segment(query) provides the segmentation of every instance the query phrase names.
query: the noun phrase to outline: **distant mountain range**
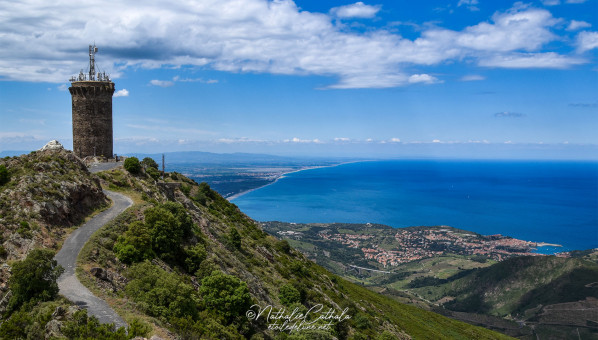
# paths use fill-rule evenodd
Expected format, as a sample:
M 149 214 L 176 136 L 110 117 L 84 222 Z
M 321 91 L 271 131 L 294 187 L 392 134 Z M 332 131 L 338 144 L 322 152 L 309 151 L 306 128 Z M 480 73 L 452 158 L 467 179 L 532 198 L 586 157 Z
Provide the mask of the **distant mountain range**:
M 192 163 L 215 164 L 245 164 L 249 163 L 254 164 L 270 164 L 277 165 L 281 164 L 290 165 L 299 163 L 306 165 L 310 163 L 315 163 L 319 164 L 324 163 L 342 162 L 357 159 L 353 158 L 348 158 L 296 157 L 289 157 L 264 154 L 242 153 L 215 153 L 199 151 L 186 151 L 182 152 L 170 152 L 164 153 L 166 163 Z M 147 157 L 154 158 L 159 164 L 161 161 L 162 153 L 149 154 L 135 153 L 131 153 L 126 156 L 134 156 L 140 159 Z

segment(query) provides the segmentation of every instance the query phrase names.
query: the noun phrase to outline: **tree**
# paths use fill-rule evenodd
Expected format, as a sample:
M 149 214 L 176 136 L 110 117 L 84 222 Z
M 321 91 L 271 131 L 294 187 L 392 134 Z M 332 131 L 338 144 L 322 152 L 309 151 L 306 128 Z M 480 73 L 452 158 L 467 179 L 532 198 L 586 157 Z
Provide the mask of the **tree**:
M 246 282 L 240 280 L 237 277 L 225 274 L 220 271 L 213 271 L 210 276 L 205 277 L 202 281 L 199 291 L 207 307 L 223 317 L 228 323 L 232 322 L 235 317 L 243 315 L 247 311 L 251 304 L 251 297 Z
M 0 165 L 0 185 L 3 185 L 9 182 L 10 180 L 10 175 L 5 165 Z
M 141 163 L 145 169 L 153 168 L 156 170 L 158 170 L 158 165 L 155 161 L 155 160 L 149 157 L 145 157 L 141 162 Z
M 58 293 L 59 289 L 56 281 L 64 270 L 53 258 L 55 253 L 50 250 L 44 249 L 35 249 L 28 254 L 26 259 L 15 263 L 12 267 L 12 275 L 9 280 L 9 284 L 13 295 L 9 302 L 9 310 L 14 310 L 25 302 L 32 300 L 47 301 L 53 299 Z
M 146 224 L 149 228 L 150 232 L 153 250 L 162 258 L 169 261 L 176 260 L 184 234 L 184 231 L 181 227 L 181 223 L 177 220 L 171 212 L 161 205 L 147 209 L 144 213 Z
M 137 174 L 139 173 L 141 169 L 141 165 L 137 157 L 130 157 L 125 160 L 124 164 L 124 168 L 129 172 L 133 174 Z

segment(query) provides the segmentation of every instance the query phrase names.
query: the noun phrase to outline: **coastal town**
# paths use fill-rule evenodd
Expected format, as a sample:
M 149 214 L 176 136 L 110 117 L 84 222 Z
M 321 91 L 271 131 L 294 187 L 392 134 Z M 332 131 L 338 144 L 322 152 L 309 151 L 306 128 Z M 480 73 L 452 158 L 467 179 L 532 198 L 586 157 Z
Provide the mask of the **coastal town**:
M 383 267 L 392 266 L 435 256 L 441 256 L 448 252 L 461 255 L 481 255 L 499 261 L 513 256 L 528 255 L 540 255 L 531 251 L 537 247 L 537 243 L 498 235 L 485 236 L 474 234 L 460 233 L 443 226 L 439 227 L 416 230 L 409 230 L 399 229 L 394 236 L 398 248 L 390 250 L 382 248 L 376 244 L 367 246 L 365 241 L 372 239 L 374 235 L 345 234 L 337 233 L 333 234 L 325 232 L 319 233 L 320 237 L 327 240 L 335 241 L 352 248 L 359 248 L 363 253 L 365 258 L 380 263 Z
M 276 230 L 276 236 L 309 242 L 319 240 L 338 247 L 356 250 L 353 255 L 361 254 L 364 259 L 378 263 L 381 268 L 385 268 L 423 259 L 450 254 L 462 255 L 501 261 L 514 256 L 530 255 L 535 256 L 542 255 L 533 251 L 539 247 L 549 244 L 521 240 L 501 235 L 482 235 L 467 231 L 444 226 L 426 227 L 416 227 L 395 229 L 385 226 L 368 224 L 358 225 L 354 224 L 306 225 L 296 224 L 294 230 Z M 268 224 L 267 230 L 273 228 Z

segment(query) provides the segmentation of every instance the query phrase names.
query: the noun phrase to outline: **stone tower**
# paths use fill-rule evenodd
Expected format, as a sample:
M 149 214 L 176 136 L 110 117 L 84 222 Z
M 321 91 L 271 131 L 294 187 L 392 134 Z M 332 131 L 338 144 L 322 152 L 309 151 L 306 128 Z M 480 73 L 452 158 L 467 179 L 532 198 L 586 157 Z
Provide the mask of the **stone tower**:
M 105 73 L 95 73 L 95 54 L 98 50 L 95 44 L 89 46 L 89 54 L 90 58 L 89 73 L 85 75 L 82 70 L 78 76 L 70 78 L 71 84 L 70 91 L 72 98 L 73 151 L 81 158 L 89 156 L 104 156 L 108 158 L 113 158 L 113 135 L 112 112 L 112 98 L 115 88 L 114 84 Z

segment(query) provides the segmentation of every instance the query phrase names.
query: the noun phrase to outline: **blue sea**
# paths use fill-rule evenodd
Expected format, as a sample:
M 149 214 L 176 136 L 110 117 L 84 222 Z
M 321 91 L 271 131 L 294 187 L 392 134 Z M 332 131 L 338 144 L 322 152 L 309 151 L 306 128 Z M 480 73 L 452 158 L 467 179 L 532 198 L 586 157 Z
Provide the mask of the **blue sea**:
M 361 162 L 301 171 L 289 174 L 272 184 L 238 197 L 232 201 L 244 212 L 257 221 L 280 221 L 302 223 L 332 222 L 377 223 L 398 227 L 446 225 L 487 235 L 500 234 L 530 241 L 560 244 L 564 247 L 540 247 L 537 252 L 545 253 L 598 247 L 598 162 L 520 161 L 472 161 L 402 160 Z

